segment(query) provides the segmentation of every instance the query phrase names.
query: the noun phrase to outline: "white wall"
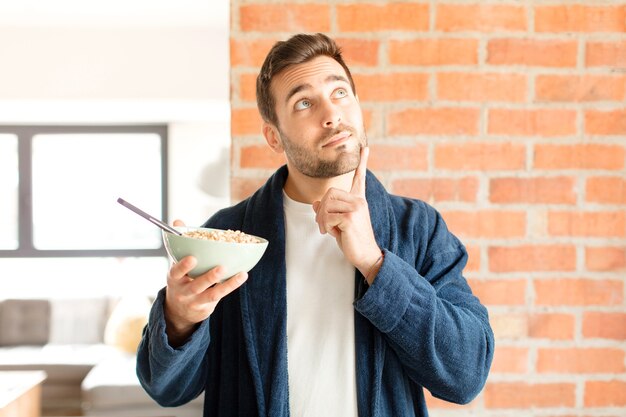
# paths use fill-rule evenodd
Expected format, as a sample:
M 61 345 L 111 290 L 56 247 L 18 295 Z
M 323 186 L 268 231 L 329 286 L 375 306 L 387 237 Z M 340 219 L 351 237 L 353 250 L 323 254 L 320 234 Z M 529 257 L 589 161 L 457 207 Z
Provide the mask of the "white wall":
M 230 131 L 229 108 L 228 1 L 224 0 L 142 0 L 130 1 L 112 0 L 105 2 L 23 0 L 19 2 L 0 0 L 0 124 L 71 124 L 162 123 L 170 125 L 170 145 L 169 154 L 170 176 L 169 220 L 180 218 L 191 224 L 201 223 L 215 210 L 228 204 Z
M 163 100 L 173 99 L 198 100 L 213 98 L 228 98 L 228 35 L 210 28 L 162 27 L 118 28 L 96 27 L 92 28 L 74 27 L 26 27 L 8 28 L 0 28 L 0 55 L 2 59 L 0 85 L 0 94 L 4 100 L 19 99 L 103 100 L 120 99 Z

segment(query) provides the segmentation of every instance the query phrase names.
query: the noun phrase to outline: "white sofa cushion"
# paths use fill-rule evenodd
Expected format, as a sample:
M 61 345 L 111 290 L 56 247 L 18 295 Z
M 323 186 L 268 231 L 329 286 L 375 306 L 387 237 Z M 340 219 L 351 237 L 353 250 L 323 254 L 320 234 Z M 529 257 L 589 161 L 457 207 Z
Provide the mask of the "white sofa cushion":
M 50 306 L 51 313 L 49 343 L 54 344 L 96 344 L 103 343 L 104 339 L 104 331 L 111 309 L 112 300 L 104 297 L 99 298 L 81 299 L 50 299 Z
M 158 405 L 145 391 L 141 386 L 136 374 L 136 356 L 119 351 L 117 355 L 112 355 L 100 363 L 91 370 L 82 382 L 82 390 L 84 410 L 84 415 L 123 415 L 122 411 L 131 412 L 141 412 L 142 416 L 150 417 L 157 416 L 171 416 L 182 417 L 186 415 L 193 415 L 198 416 L 202 414 L 203 404 L 203 394 L 185 406 L 173 408 L 165 408 Z
M 49 344 L 42 346 L 24 346 L 4 347 L 0 348 L 0 369 L 4 370 L 21 369 L 40 369 L 46 371 L 48 377 L 44 383 L 54 381 L 81 381 L 94 366 L 116 352 L 115 348 L 103 344 L 89 345 L 53 345 Z

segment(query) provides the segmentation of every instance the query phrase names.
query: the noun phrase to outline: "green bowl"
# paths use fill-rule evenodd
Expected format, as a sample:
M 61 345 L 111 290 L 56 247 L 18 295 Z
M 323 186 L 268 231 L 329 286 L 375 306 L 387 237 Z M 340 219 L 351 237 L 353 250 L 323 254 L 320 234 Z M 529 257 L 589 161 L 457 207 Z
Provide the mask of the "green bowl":
M 163 231 L 163 240 L 167 253 L 174 262 L 179 262 L 182 258 L 192 255 L 197 259 L 197 265 L 187 274 L 192 277 L 196 277 L 220 265 L 225 268 L 224 278 L 222 282 L 240 272 L 248 272 L 258 263 L 268 246 L 268 240 L 255 236 L 261 243 L 246 243 L 224 242 L 181 236 Z M 189 231 L 203 231 L 220 230 L 215 229 L 196 227 L 184 227 L 176 226 L 175 229 L 183 233 Z

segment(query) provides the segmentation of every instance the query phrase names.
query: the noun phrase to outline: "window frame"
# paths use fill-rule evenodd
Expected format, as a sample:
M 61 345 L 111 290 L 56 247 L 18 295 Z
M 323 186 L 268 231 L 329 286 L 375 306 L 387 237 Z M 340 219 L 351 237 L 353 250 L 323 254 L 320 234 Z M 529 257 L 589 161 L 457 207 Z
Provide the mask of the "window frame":
M 156 124 L 144 125 L 7 125 L 0 125 L 0 134 L 11 134 L 17 136 L 18 152 L 18 249 L 0 249 L 0 258 L 40 258 L 103 257 L 163 257 L 167 255 L 161 241 L 160 248 L 150 249 L 67 249 L 60 250 L 38 249 L 33 245 L 33 216 L 32 203 L 33 199 L 32 174 L 32 144 L 34 136 L 44 134 L 133 134 L 146 133 L 159 135 L 161 142 L 161 211 L 164 219 L 168 218 L 167 206 L 168 196 L 168 125 Z

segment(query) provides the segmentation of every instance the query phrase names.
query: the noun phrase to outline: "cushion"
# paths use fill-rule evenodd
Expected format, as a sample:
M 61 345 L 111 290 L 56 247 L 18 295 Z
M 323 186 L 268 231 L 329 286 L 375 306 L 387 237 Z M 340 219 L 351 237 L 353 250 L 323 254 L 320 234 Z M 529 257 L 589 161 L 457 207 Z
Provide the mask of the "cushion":
M 45 345 L 49 340 L 50 318 L 50 304 L 48 300 L 28 299 L 8 299 L 0 303 L 0 339 L 0 345 L 6 346 L 27 345 Z
M 78 384 L 93 367 L 118 350 L 104 344 L 92 345 L 58 345 L 48 344 L 43 346 L 13 346 L 0 348 L 0 370 L 34 370 L 38 369 L 46 371 L 47 377 L 44 386 L 54 381 L 66 381 Z
M 113 355 L 93 368 L 85 378 L 81 385 L 83 394 L 84 408 L 91 410 L 110 410 L 115 408 L 124 409 L 133 409 L 144 406 L 152 406 L 154 410 L 161 409 L 156 403 L 145 391 L 141 386 L 136 373 L 136 356 L 131 354 L 120 352 L 119 355 Z M 204 395 L 201 395 L 190 403 L 188 407 L 194 408 L 197 416 L 201 415 Z M 168 408 L 170 416 L 176 414 L 174 409 Z M 163 415 L 150 413 L 149 415 Z
M 50 336 L 49 342 L 53 344 L 94 344 L 103 343 L 103 337 L 105 325 L 107 321 L 110 309 L 110 299 L 102 298 L 68 299 L 52 299 L 50 302 L 51 307 Z
M 115 307 L 105 327 L 105 343 L 112 346 L 116 347 L 124 352 L 135 354 L 141 339 L 144 326 L 147 325 L 151 304 L 148 298 L 138 296 L 136 297 L 125 297 L 120 300 Z

